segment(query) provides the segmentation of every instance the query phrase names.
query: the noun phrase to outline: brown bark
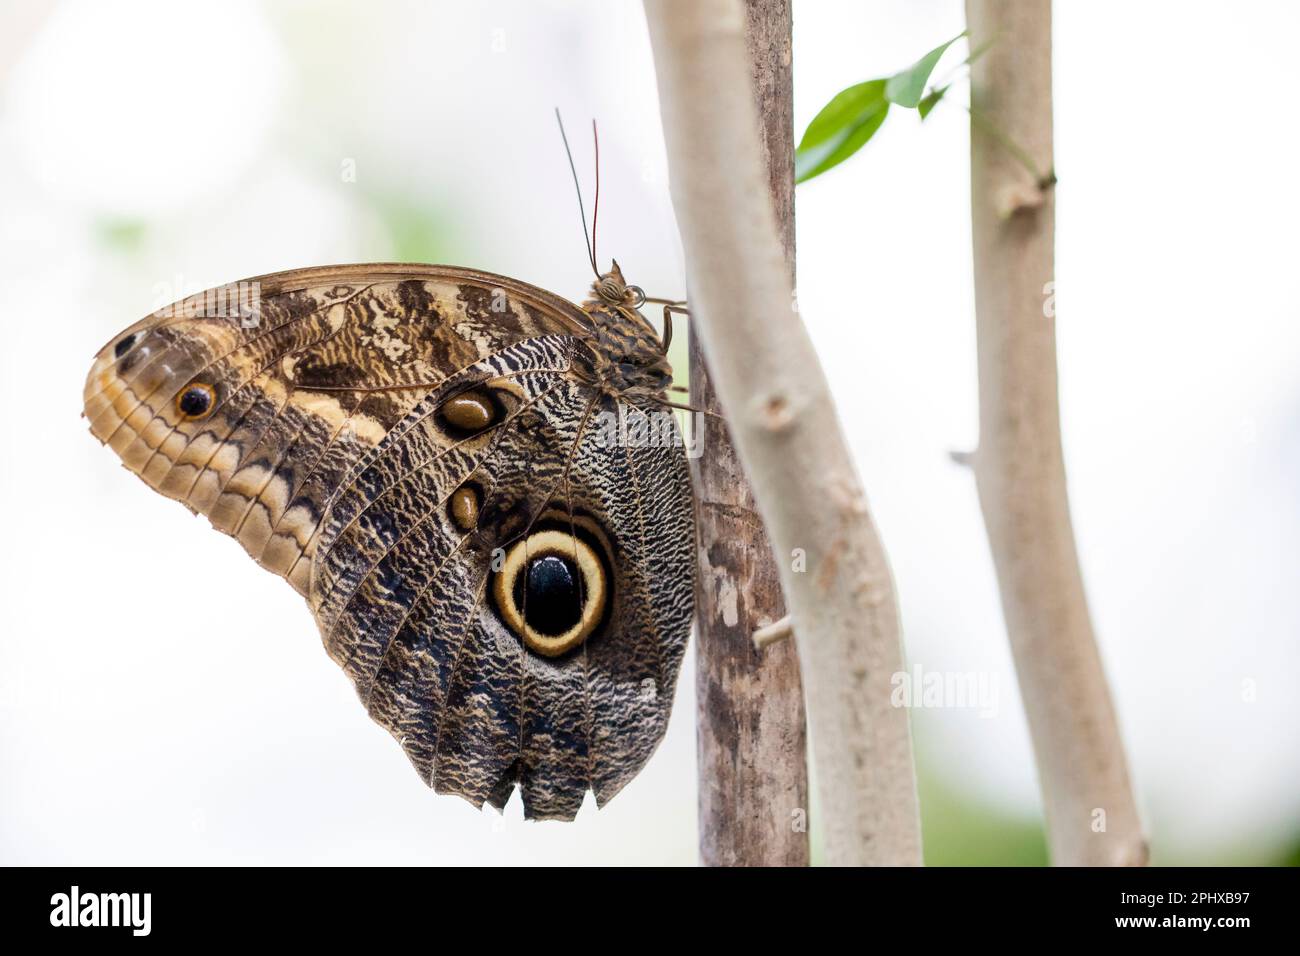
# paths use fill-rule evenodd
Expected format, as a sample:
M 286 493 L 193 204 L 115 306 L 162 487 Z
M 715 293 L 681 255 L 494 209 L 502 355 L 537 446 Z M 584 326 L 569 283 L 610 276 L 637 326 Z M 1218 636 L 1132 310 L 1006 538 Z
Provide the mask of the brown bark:
M 705 455 L 697 461 L 694 474 L 699 510 L 700 553 L 696 635 L 699 790 L 699 840 L 701 860 L 707 865 L 807 865 L 810 855 L 806 830 L 808 799 L 805 720 L 796 649 L 791 642 L 760 653 L 749 639 L 753 630 L 784 616 L 784 603 L 770 545 L 730 435 L 716 418 L 706 424 Z M 793 271 L 793 152 L 790 0 L 748 0 L 746 30 L 754 90 L 763 120 L 763 154 L 787 263 Z M 693 324 L 690 333 L 690 404 L 720 413 Z
M 907 711 L 890 705 L 891 675 L 902 670 L 901 631 L 892 576 L 822 370 L 801 318 L 792 309 L 792 277 L 768 190 L 769 172 L 764 166 L 758 111 L 747 80 L 752 60 L 747 50 L 745 9 L 735 0 L 644 0 L 658 80 L 673 199 L 689 272 L 693 317 L 731 433 L 776 556 L 776 567 L 792 615 L 812 741 L 828 863 L 837 864 L 920 864 L 919 822 Z M 796 549 L 806 554 L 806 571 L 789 560 Z
M 1052 185 L 1051 9 L 1049 0 L 966 0 L 972 49 L 993 41 L 971 69 L 972 210 L 980 406 L 980 439 L 973 464 L 1043 792 L 1052 862 L 1067 865 L 1144 864 L 1147 850 L 1131 789 L 1119 728 L 1093 633 L 1070 519 L 1059 419 L 1054 309 L 1043 308 L 1053 276 L 1055 190 Z

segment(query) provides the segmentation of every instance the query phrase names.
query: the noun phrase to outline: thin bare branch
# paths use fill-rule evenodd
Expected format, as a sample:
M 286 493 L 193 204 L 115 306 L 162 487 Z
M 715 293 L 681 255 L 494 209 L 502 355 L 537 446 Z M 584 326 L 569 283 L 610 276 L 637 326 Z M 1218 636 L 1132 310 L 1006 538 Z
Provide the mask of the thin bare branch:
M 761 128 L 750 87 L 744 9 L 737 0 L 645 0 L 656 64 L 674 202 L 688 265 L 692 312 L 727 420 L 772 543 L 790 611 L 800 623 L 796 645 L 805 686 L 828 862 L 843 864 L 920 864 L 919 820 L 907 711 L 890 705 L 891 676 L 902 670 L 901 631 L 893 579 L 819 362 L 793 301 L 791 272 L 779 236 L 762 159 Z
M 971 68 L 972 207 L 980 403 L 980 441 L 972 463 L 1001 591 L 1004 614 L 1039 769 L 1053 863 L 1072 865 L 1144 864 L 1147 854 L 1115 714 L 1093 632 L 1069 512 L 1059 417 L 1054 308 L 1045 308 L 1054 269 L 1054 182 L 1029 170 L 1052 170 L 1051 11 L 1050 0 L 967 0 L 967 18 L 972 44 L 996 35 L 997 40 Z

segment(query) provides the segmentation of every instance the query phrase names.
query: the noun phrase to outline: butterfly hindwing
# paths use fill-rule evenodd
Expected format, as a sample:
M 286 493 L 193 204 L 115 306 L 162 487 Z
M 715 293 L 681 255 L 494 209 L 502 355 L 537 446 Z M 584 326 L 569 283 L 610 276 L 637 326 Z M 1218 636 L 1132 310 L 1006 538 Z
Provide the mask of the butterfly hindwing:
M 339 609 L 333 616 L 321 615 L 327 646 L 352 677 L 372 716 L 401 742 L 418 770 L 440 792 L 458 793 L 475 803 L 504 801 L 517 781 L 530 817 L 573 819 L 589 787 L 603 805 L 640 769 L 663 734 L 691 617 L 693 538 L 689 485 L 680 448 L 621 446 L 604 442 L 595 415 L 615 410 L 599 393 L 556 372 L 530 375 L 528 396 L 501 423 L 476 458 L 460 457 L 454 447 L 436 456 L 412 456 L 401 447 L 439 426 L 427 407 L 415 412 L 419 425 L 395 432 L 337 502 L 342 514 L 329 518 L 320 561 L 322 598 Z M 531 652 L 519 638 L 494 591 L 504 555 L 557 532 L 593 549 L 608 572 L 599 629 L 578 648 L 553 658 Z M 474 528 L 458 528 L 446 504 L 455 489 L 469 485 L 480 493 Z M 415 481 L 422 468 L 455 458 L 461 473 L 399 495 L 393 491 Z
M 601 805 L 611 799 L 644 764 L 666 727 L 679 668 L 693 612 L 694 525 L 687 463 L 681 448 L 603 441 L 598 434 L 589 435 L 575 470 L 575 490 L 581 489 L 596 522 L 617 530 L 613 610 L 620 625 L 617 640 L 589 642 L 587 652 L 592 718 L 592 789 Z

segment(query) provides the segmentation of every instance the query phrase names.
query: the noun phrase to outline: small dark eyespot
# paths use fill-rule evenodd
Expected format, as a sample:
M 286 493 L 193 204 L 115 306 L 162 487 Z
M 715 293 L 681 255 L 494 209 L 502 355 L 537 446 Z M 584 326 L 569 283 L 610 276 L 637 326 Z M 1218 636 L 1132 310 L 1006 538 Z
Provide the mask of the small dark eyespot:
M 475 485 L 467 483 L 459 487 L 451 496 L 449 502 L 449 514 L 456 527 L 463 531 L 470 531 L 477 527 L 482 498 L 481 492 Z
M 184 417 L 188 419 L 193 419 L 201 417 L 208 412 L 211 406 L 213 394 L 210 386 L 202 384 L 195 384 L 188 387 L 179 397 L 177 401 L 177 407 Z
M 136 336 L 134 333 L 126 336 L 117 343 L 114 350 L 115 358 L 121 358 L 133 346 L 136 340 Z

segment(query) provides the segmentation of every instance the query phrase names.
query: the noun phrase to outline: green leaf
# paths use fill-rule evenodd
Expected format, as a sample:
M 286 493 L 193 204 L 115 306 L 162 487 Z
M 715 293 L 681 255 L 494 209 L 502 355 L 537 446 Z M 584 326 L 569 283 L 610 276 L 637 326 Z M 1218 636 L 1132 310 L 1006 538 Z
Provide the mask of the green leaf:
M 889 78 L 886 84 L 885 96 L 889 101 L 908 108 L 915 108 L 919 106 L 925 86 L 936 65 L 948 47 L 967 34 L 963 32 L 925 55 L 911 67 Z
M 846 88 L 830 100 L 809 124 L 795 152 L 795 174 L 797 184 L 806 181 L 828 170 L 851 156 L 866 143 L 879 128 L 887 115 L 889 104 L 885 97 L 886 79 L 875 79 Z
M 917 107 L 921 119 L 924 120 L 932 110 L 945 95 L 951 85 L 949 84 L 941 88 L 933 89 L 921 100 Z

